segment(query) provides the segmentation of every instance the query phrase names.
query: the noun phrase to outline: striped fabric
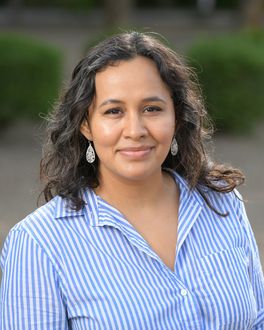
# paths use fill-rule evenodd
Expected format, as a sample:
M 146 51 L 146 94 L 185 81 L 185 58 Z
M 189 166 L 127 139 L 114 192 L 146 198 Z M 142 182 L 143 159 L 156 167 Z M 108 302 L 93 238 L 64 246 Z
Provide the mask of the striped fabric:
M 197 191 L 190 192 L 185 181 L 179 175 L 174 174 L 180 190 L 178 238 L 174 271 L 167 267 L 134 228 L 119 212 L 89 190 L 84 192 L 86 207 L 77 212 L 67 208 L 65 201 L 58 196 L 37 210 L 15 226 L 10 232 L 2 249 L 1 266 L 3 271 L 0 306 L 1 314 L 1 330 L 22 330 L 27 329 L 46 330 L 73 329 L 127 330 L 208 329 L 212 330 L 223 329 L 234 330 L 239 329 L 264 329 L 264 281 L 255 240 L 242 203 L 233 193 L 221 194 L 205 190 L 208 200 L 220 211 L 230 211 L 229 217 L 221 217 L 209 209 Z

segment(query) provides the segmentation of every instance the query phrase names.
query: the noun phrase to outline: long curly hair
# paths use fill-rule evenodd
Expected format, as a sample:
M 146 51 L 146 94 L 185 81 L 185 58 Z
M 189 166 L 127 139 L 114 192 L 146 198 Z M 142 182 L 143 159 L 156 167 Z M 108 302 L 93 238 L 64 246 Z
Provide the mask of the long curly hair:
M 176 156 L 168 154 L 162 166 L 176 171 L 187 180 L 190 189 L 197 188 L 207 203 L 206 195 L 201 187 L 206 187 L 221 193 L 229 192 L 244 181 L 244 177 L 241 171 L 225 165 L 212 162 L 205 147 L 206 140 L 210 139 L 212 132 L 195 74 L 186 66 L 180 56 L 175 53 L 172 49 L 159 40 L 155 34 L 136 32 L 128 32 L 115 35 L 106 39 L 90 49 L 86 55 L 77 65 L 74 70 L 68 87 L 63 93 L 59 102 L 55 105 L 54 110 L 47 119 L 47 136 L 43 151 L 43 155 L 40 166 L 40 176 L 45 185 L 42 192 L 47 202 L 57 194 L 67 199 L 72 207 L 77 210 L 81 209 L 84 205 L 81 192 L 83 188 L 96 188 L 99 184 L 99 160 L 97 156 L 94 164 L 88 164 L 85 156 L 88 142 L 80 132 L 80 128 L 83 122 L 88 119 L 88 109 L 95 97 L 95 79 L 96 73 L 120 61 L 130 60 L 138 56 L 143 56 L 155 62 L 162 79 L 169 88 L 172 94 L 177 122 L 176 129 L 176 137 L 179 148 Z

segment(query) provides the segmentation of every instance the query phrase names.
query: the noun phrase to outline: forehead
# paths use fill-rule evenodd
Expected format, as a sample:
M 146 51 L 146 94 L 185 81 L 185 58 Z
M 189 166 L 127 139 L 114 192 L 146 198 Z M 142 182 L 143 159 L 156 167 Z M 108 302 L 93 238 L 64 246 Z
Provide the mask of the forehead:
M 139 93 L 140 91 L 145 92 L 150 91 L 162 93 L 170 93 L 168 86 L 164 82 L 161 77 L 155 62 L 148 58 L 142 56 L 138 56 L 132 59 L 120 61 L 108 66 L 102 71 L 98 72 L 95 77 L 96 96 L 109 92 L 117 94 L 128 93 L 132 93 L 136 91 Z

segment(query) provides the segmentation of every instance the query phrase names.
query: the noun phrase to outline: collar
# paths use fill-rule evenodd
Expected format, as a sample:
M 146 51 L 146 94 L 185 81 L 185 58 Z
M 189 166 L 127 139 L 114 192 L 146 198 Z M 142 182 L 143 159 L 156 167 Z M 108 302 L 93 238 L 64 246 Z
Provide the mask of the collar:
M 81 209 L 77 211 L 71 208 L 70 205 L 65 198 L 58 196 L 55 197 L 55 219 L 63 219 L 75 218 L 80 216 L 84 216 L 91 226 L 98 226 L 111 225 L 119 228 L 121 224 L 128 226 L 129 224 L 128 222 L 120 212 L 105 201 L 99 196 L 95 194 L 92 189 L 86 188 L 82 193 L 82 197 L 86 205 Z M 190 206 L 190 201 L 194 206 L 197 202 L 201 206 L 203 206 L 204 202 L 202 198 L 197 189 L 190 190 L 187 182 L 184 178 L 174 171 L 169 169 L 166 169 L 173 177 L 178 185 L 180 191 L 180 195 L 179 216 L 181 215 L 181 211 L 186 203 Z
M 189 186 L 187 181 L 181 175 L 174 171 L 166 168 L 165 170 L 171 174 L 175 181 L 178 185 L 180 192 L 180 200 L 183 194 L 187 194 L 190 197 L 194 198 L 198 204 L 199 203 L 202 207 L 204 205 L 204 201 L 201 195 L 198 191 L 197 188 L 195 188 L 191 190 Z M 200 190 L 205 190 L 204 187 L 200 186 L 198 187 L 202 189 Z
M 178 220 L 177 246 L 176 249 L 176 260 L 177 260 L 180 249 L 195 223 L 199 216 L 204 205 L 204 201 L 201 195 L 196 188 L 191 190 L 186 180 L 177 173 L 176 172 L 172 172 L 179 187 L 180 193 L 179 205 Z M 200 187 L 201 189 L 204 187 Z
M 55 219 L 66 218 L 72 217 L 76 217 L 84 215 L 84 208 L 81 209 L 77 211 L 70 207 L 70 203 L 64 198 L 61 197 L 61 196 L 57 196 L 54 198 L 55 206 L 54 215 Z
M 70 208 L 65 199 L 58 196 L 56 201 L 55 214 L 56 219 L 76 220 L 81 219 L 85 219 L 89 226 L 96 227 L 109 226 L 117 228 L 121 231 L 133 242 L 143 250 L 155 256 L 155 254 L 148 246 L 143 238 L 125 218 L 120 212 L 97 195 L 96 195 L 92 189 L 85 189 L 82 195 L 85 205 L 81 210 L 77 211 Z M 199 192 L 195 189 L 191 190 L 188 185 L 187 181 L 177 173 L 170 170 L 171 173 L 178 185 L 180 193 L 179 205 L 178 222 L 177 244 L 176 251 L 176 260 L 177 260 L 181 247 L 186 239 L 199 216 L 203 206 L 204 202 Z
M 83 208 L 77 211 L 70 207 L 70 203 L 64 198 L 60 196 L 56 196 L 53 200 L 55 206 L 54 215 L 55 219 L 67 220 L 74 219 L 79 218 L 77 217 L 85 218 L 89 225 L 94 226 L 98 226 L 111 225 L 119 228 L 121 223 L 119 222 L 128 222 L 122 215 L 121 213 L 105 201 L 99 196 L 98 197 L 92 189 L 88 188 L 82 191 L 82 198 L 85 204 Z

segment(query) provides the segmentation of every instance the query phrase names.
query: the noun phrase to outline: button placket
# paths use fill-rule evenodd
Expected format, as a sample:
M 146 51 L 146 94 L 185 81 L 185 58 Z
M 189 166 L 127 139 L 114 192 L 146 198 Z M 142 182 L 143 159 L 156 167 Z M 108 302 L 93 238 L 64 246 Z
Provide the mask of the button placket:
M 188 296 L 189 292 L 187 288 L 186 290 L 185 284 L 178 278 L 176 274 L 169 269 L 166 265 L 157 261 L 158 264 L 161 270 L 163 270 L 163 271 L 165 275 L 168 279 L 176 291 L 178 296 L 179 295 L 179 291 L 182 297 L 184 297 Z

